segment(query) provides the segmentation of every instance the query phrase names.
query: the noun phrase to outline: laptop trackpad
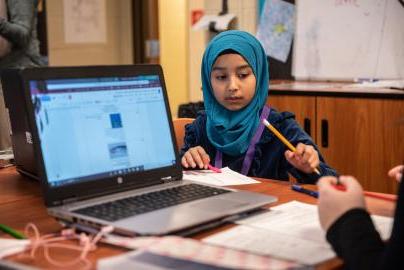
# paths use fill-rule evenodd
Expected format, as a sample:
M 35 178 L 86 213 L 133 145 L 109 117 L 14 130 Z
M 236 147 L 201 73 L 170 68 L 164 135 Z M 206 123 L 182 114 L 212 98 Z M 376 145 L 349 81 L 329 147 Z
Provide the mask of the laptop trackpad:
M 211 198 L 208 200 L 204 201 L 193 204 L 192 205 L 193 209 L 194 207 L 196 208 L 204 210 L 208 210 L 210 211 L 215 210 L 215 212 L 221 212 L 230 209 L 234 209 L 248 205 L 248 203 L 237 201 L 224 199 L 214 198 L 215 199 Z

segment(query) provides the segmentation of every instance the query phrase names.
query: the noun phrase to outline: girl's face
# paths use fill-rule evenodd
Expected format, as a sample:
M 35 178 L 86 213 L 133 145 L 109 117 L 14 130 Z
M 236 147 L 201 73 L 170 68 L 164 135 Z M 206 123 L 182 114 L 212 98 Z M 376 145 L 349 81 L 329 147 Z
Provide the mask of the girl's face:
M 211 75 L 211 84 L 213 89 L 213 93 L 217 101 L 224 107 L 229 110 L 234 111 L 240 110 L 249 104 L 254 97 L 256 85 L 256 79 L 252 69 L 241 55 L 235 53 L 233 54 L 225 54 L 218 57 L 213 65 Z

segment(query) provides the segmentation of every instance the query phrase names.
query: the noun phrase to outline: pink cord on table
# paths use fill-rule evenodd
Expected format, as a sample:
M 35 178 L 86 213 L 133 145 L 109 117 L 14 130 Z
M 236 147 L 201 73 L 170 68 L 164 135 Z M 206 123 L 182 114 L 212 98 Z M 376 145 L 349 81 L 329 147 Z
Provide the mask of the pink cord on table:
M 30 250 L 30 257 L 34 260 L 37 250 L 42 247 L 44 250 L 44 256 L 47 262 L 55 266 L 64 268 L 73 266 L 80 267 L 79 264 L 83 264 L 82 269 L 90 269 L 92 265 L 90 260 L 87 257 L 88 253 L 95 250 L 97 248 L 96 244 L 101 238 L 103 236 L 113 231 L 113 226 L 108 226 L 104 227 L 93 237 L 84 233 L 77 234 L 74 229 L 63 229 L 60 234 L 55 233 L 43 235 L 41 236 L 38 229 L 34 223 L 28 223 L 25 228 L 25 235 L 30 239 L 30 244 L 26 250 Z M 69 261 L 56 260 L 50 256 L 50 249 L 58 248 L 80 252 L 80 254 L 75 258 Z M 79 245 L 62 243 L 57 243 L 66 240 L 73 240 L 75 239 L 79 241 Z

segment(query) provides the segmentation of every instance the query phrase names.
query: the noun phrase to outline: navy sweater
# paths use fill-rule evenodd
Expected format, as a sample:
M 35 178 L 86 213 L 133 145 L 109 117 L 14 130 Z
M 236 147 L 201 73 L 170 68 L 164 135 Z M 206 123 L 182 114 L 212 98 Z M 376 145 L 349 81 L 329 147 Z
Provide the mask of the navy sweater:
M 289 180 L 288 172 L 300 182 L 305 183 L 315 183 L 320 176 L 314 174 L 306 174 L 293 167 L 286 159 L 284 155 L 287 148 L 272 132 L 265 128 L 259 141 L 256 145 L 254 158 L 247 176 L 283 180 Z M 287 112 L 280 113 L 272 109 L 267 120 L 285 136 L 294 146 L 300 142 L 307 145 L 311 145 L 318 151 L 317 147 L 314 143 L 309 135 L 307 135 L 294 119 L 294 114 Z M 180 152 L 181 158 L 190 147 L 202 146 L 210 157 L 212 165 L 214 165 L 216 150 L 207 138 L 206 125 L 207 116 L 203 110 L 198 115 L 194 122 L 186 126 L 184 145 Z M 240 172 L 245 155 L 235 156 L 230 156 L 223 153 L 223 167 L 227 166 L 232 170 Z M 322 175 L 336 175 L 336 171 L 327 165 L 319 152 L 320 160 L 320 171 Z

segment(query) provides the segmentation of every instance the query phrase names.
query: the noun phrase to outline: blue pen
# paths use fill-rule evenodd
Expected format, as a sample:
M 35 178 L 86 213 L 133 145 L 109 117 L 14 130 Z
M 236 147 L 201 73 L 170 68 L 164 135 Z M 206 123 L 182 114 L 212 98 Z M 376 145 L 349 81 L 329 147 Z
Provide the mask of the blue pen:
M 309 195 L 313 197 L 318 198 L 319 194 L 317 191 L 311 191 L 313 190 L 306 189 L 298 185 L 294 184 L 291 187 L 292 190 Z
M 354 79 L 355 82 L 360 83 L 371 83 L 379 81 L 378 79 L 372 78 L 358 78 Z

